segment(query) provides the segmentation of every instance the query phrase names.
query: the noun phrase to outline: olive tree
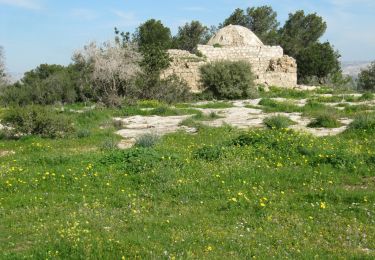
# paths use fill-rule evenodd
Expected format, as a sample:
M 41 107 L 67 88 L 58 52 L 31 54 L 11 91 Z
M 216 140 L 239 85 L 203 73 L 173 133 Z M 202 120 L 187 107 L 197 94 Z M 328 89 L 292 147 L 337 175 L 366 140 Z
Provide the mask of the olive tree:
M 108 105 L 118 105 L 120 101 L 120 97 L 131 95 L 134 90 L 133 85 L 135 77 L 141 72 L 140 62 L 142 61 L 142 56 L 138 51 L 135 45 L 129 43 L 125 46 L 114 43 L 108 42 L 99 47 L 96 43 L 91 43 L 75 54 L 73 58 L 76 64 L 83 64 L 91 69 L 91 78 L 94 95 L 98 100 L 103 102 Z

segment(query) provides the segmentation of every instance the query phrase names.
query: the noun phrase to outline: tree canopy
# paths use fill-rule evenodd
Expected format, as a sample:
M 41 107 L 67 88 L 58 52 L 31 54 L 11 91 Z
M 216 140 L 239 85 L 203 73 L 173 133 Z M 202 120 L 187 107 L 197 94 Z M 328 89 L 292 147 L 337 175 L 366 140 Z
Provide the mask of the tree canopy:
M 295 58 L 298 56 L 299 52 L 303 50 L 312 44 L 316 43 L 323 35 L 327 29 L 327 25 L 323 18 L 315 13 L 306 15 L 303 10 L 299 10 L 293 14 L 289 14 L 289 17 L 284 26 L 279 30 L 280 38 L 280 43 L 284 50 L 286 54 Z
M 320 83 L 324 83 L 324 81 L 328 76 L 340 71 L 340 61 L 339 63 L 340 54 L 334 50 L 333 46 L 328 42 L 322 43 L 317 42 L 310 45 L 306 48 L 300 51 L 297 57 L 298 69 L 298 74 L 300 81 L 306 83 L 309 77 L 317 77 Z
M 150 19 L 144 23 L 139 26 L 136 31 L 134 37 L 138 44 L 141 49 L 146 48 L 150 46 L 155 46 L 159 47 L 163 49 L 167 49 L 171 47 L 172 40 L 170 28 L 164 26 L 160 20 Z
M 192 21 L 191 23 L 187 23 L 183 26 L 179 27 L 177 35 L 174 38 L 174 46 L 172 47 L 193 52 L 196 50 L 198 44 L 200 44 L 204 43 L 209 29 L 198 21 Z
M 246 11 L 242 9 L 238 8 L 219 26 L 222 27 L 227 26 L 231 24 L 234 25 L 240 25 L 245 27 L 249 29 L 255 33 L 265 44 L 270 45 L 276 45 L 278 42 L 278 31 L 279 23 L 277 20 L 277 13 L 273 10 L 271 6 L 262 6 L 258 7 L 249 7 Z

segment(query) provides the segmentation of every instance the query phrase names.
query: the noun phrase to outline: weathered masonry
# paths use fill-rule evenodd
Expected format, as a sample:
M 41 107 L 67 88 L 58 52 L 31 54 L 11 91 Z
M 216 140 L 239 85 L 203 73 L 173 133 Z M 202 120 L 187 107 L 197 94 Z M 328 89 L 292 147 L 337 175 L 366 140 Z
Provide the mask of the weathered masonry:
M 297 86 L 297 67 L 295 59 L 288 56 L 284 55 L 283 50 L 280 46 L 266 46 L 261 41 L 254 33 L 245 27 L 234 25 L 230 25 L 223 28 L 209 41 L 207 45 L 199 45 L 198 50 L 203 54 L 202 58 L 183 50 L 169 50 L 169 53 L 173 60 L 170 67 L 163 73 L 164 77 L 174 74 L 187 81 L 193 92 L 198 92 L 200 89 L 200 67 L 205 64 L 212 62 L 223 60 L 236 61 L 248 61 L 252 66 L 252 70 L 256 77 L 256 83 L 271 86 L 276 86 L 290 88 Z

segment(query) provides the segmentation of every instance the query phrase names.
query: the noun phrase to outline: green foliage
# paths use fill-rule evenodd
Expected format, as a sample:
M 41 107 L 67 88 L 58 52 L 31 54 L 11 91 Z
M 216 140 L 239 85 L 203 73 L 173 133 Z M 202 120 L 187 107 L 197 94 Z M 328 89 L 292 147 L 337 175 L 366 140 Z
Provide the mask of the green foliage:
M 192 96 L 190 92 L 190 89 L 186 82 L 175 75 L 172 75 L 164 79 L 154 78 L 146 78 L 147 75 L 143 75 L 138 79 L 137 84 L 139 91 L 138 99 L 152 99 L 160 101 L 167 103 L 172 103 L 189 101 Z
M 372 133 L 374 133 L 375 131 L 375 114 L 373 113 L 365 113 L 357 115 L 353 122 L 350 124 L 349 129 L 350 130 L 355 130 L 366 131 Z
M 152 46 L 165 50 L 171 47 L 172 40 L 170 28 L 164 26 L 160 20 L 151 19 L 140 25 L 137 29 L 134 37 L 143 53 L 145 48 L 148 49 Z
M 56 111 L 51 111 L 48 107 L 34 106 L 29 106 L 23 108 L 19 107 L 13 108 L 6 111 L 2 121 L 9 128 L 13 129 L 14 135 L 37 135 L 42 137 L 51 138 L 65 137 L 69 134 L 74 131 L 72 123 L 66 116 L 60 114 Z
M 361 71 L 358 78 L 358 87 L 360 90 L 371 91 L 375 91 L 375 62 L 373 62 L 369 67 Z
M 305 15 L 304 11 L 300 10 L 292 14 L 289 14 L 289 17 L 285 24 L 280 30 L 280 42 L 286 54 L 296 58 L 300 52 L 312 44 L 317 42 L 325 32 L 327 28 L 327 24 L 322 20 L 324 19 L 316 14 L 316 13 Z
M 255 33 L 262 41 L 265 45 L 277 45 L 279 41 L 278 36 L 278 28 L 280 24 L 277 20 L 277 13 L 273 10 L 271 6 L 262 6 L 258 7 L 247 8 L 247 13 L 249 21 L 249 29 Z
M 145 74 L 147 74 L 142 77 L 149 77 L 149 76 L 154 80 L 156 79 L 155 78 L 159 77 L 160 72 L 170 66 L 171 59 L 167 51 L 161 47 L 157 45 L 147 45 L 141 49 L 143 57 L 143 59 L 141 65 L 144 70 Z
M 61 112 L 73 120 L 78 129 L 90 129 L 92 135 L 79 139 L 74 135 L 61 139 L 43 139 L 33 135 L 19 140 L 2 140 L 0 146 L 0 195 L 3 214 L 0 223 L 0 251 L 4 259 L 79 259 L 188 258 L 211 259 L 284 258 L 301 259 L 372 258 L 371 252 L 358 250 L 358 244 L 363 248 L 371 248 L 375 241 L 375 227 L 369 213 L 374 212 L 375 186 L 373 179 L 375 168 L 375 144 L 374 131 L 353 131 L 336 136 L 318 137 L 285 129 L 271 130 L 258 129 L 243 131 L 229 127 L 201 128 L 195 135 L 179 132 L 165 135 L 154 149 L 134 148 L 125 151 L 98 149 L 103 140 L 119 140 L 112 128 L 100 127 L 119 114 L 119 109 L 97 108 L 87 113 Z M 214 147 L 203 152 L 196 158 L 195 153 L 202 147 Z M 47 107 L 54 112 L 54 106 Z
M 160 138 L 158 135 L 154 134 L 145 134 L 137 138 L 135 146 L 138 147 L 146 148 L 150 148 L 156 145 L 157 142 L 159 142 Z
M 270 87 L 269 91 L 267 92 L 261 92 L 261 96 L 267 98 L 274 98 L 276 97 L 294 99 L 303 99 L 307 98 L 313 94 L 313 92 L 311 91 L 302 91 L 297 89 L 293 89 L 276 87 Z
M 250 26 L 249 25 L 249 17 L 246 15 L 244 10 L 239 8 L 238 8 L 234 10 L 234 11 L 219 27 L 222 27 L 220 28 L 230 25 L 238 25 L 246 27 Z
M 289 101 L 278 101 L 271 99 L 267 98 L 263 98 L 259 103 L 259 105 L 264 106 L 266 112 L 285 112 L 290 113 L 295 112 L 299 112 L 303 109 L 302 108 Z
M 34 104 L 45 105 L 59 103 L 71 103 L 81 101 L 85 94 L 80 88 L 77 72 L 71 67 L 65 67 L 58 65 L 54 65 L 42 64 L 35 69 L 25 73 L 25 75 L 21 81 L 2 89 L 0 94 L 1 102 L 5 105 L 9 105 L 24 106 L 30 104 Z
M 256 92 L 254 82 L 254 76 L 251 70 L 250 64 L 241 61 L 235 62 L 225 61 L 221 61 L 210 64 L 205 65 L 201 67 L 201 79 L 204 90 L 208 92 L 212 92 L 214 96 L 220 99 L 234 99 L 251 97 L 254 92 Z
M 216 160 L 220 158 L 222 154 L 222 148 L 219 146 L 204 146 L 204 147 L 197 149 L 194 153 L 194 158 L 198 159 L 209 160 L 207 161 L 212 161 Z
M 263 122 L 268 128 L 275 129 L 283 129 L 287 128 L 292 125 L 296 123 L 288 117 L 280 115 L 275 115 L 277 116 L 268 117 L 263 120 Z
M 207 33 L 208 29 L 207 27 L 203 25 L 198 21 L 192 21 L 191 24 L 187 23 L 183 26 L 179 27 L 177 35 L 174 37 L 173 42 L 174 42 L 173 47 L 179 49 L 186 50 L 192 52 L 196 52 L 198 43 L 199 44 L 204 44 L 205 42 L 205 37 Z
M 338 120 L 337 115 L 333 113 L 326 112 L 324 113 L 318 114 L 314 120 L 308 124 L 308 127 L 315 128 L 337 128 L 341 126 L 341 124 Z
M 163 156 L 154 150 L 149 148 L 132 148 L 134 149 L 120 150 L 114 150 L 109 154 L 104 156 L 100 161 L 101 164 L 108 167 L 115 164 L 116 168 L 131 174 L 139 173 L 152 168 L 156 166 L 156 164 L 162 160 Z
M 277 31 L 279 24 L 277 20 L 277 13 L 273 10 L 271 6 L 262 6 L 256 7 L 249 8 L 245 11 L 239 8 L 238 8 L 219 26 L 222 27 L 227 26 L 231 24 L 234 25 L 240 25 L 245 27 L 251 30 L 262 40 L 264 44 L 271 45 L 276 45 L 278 42 L 278 31 Z
M 298 78 L 301 83 L 307 83 L 309 78 L 315 76 L 319 79 L 320 83 L 324 83 L 328 76 L 340 71 L 340 61 L 339 63 L 340 54 L 336 51 L 334 49 L 328 41 L 324 43 L 315 43 L 311 44 L 306 48 L 300 51 L 297 56 L 298 70 Z
M 370 101 L 374 99 L 375 97 L 375 95 L 374 94 L 370 92 L 365 92 L 367 93 L 363 93 L 361 97 L 358 99 L 361 101 Z
M 196 108 L 209 109 L 222 109 L 229 108 L 233 107 L 233 104 L 229 102 L 209 102 L 209 103 L 198 105 L 192 105 Z

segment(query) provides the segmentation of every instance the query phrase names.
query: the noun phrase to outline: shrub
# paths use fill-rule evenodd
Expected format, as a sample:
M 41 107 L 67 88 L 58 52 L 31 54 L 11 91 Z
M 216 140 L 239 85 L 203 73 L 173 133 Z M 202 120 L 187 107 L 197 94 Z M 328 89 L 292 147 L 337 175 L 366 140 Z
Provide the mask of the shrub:
M 295 124 L 295 122 L 293 121 L 288 117 L 280 115 L 276 115 L 278 116 L 274 116 L 266 118 L 263 121 L 266 126 L 272 129 L 283 129 L 287 128 L 291 125 Z
M 321 113 L 311 122 L 308 125 L 308 127 L 315 128 L 321 128 L 319 127 L 328 128 L 336 128 L 341 126 L 341 124 L 338 120 L 336 115 L 332 113 Z
M 201 67 L 201 81 L 205 91 L 212 92 L 215 97 L 222 99 L 230 99 L 245 98 L 252 97 L 256 92 L 254 81 L 254 76 L 251 70 L 251 65 L 245 62 L 241 61 L 234 62 L 230 61 L 221 61 L 205 65 Z
M 375 62 L 373 62 L 369 67 L 361 71 L 358 78 L 358 88 L 362 90 L 371 91 L 375 91 Z
M 159 75 L 150 75 L 146 73 L 138 75 L 136 86 L 137 84 L 138 94 L 137 98 L 142 100 L 149 99 L 156 100 L 161 102 L 170 104 L 172 103 L 189 101 L 192 97 L 189 87 L 186 82 L 175 75 L 172 75 L 166 78 L 162 79 L 159 78 Z
M 118 144 L 117 140 L 116 140 L 113 138 L 109 138 L 105 139 L 102 143 L 100 148 L 102 149 L 100 150 L 117 150 L 118 148 Z
M 63 137 L 72 132 L 74 129 L 70 120 L 64 115 L 60 114 L 56 111 L 51 111 L 51 109 L 47 107 L 35 106 L 30 106 L 22 108 L 19 107 L 8 110 L 5 114 L 3 118 L 3 123 L 8 127 L 13 128 L 14 134 L 37 135 L 43 137 L 55 138 L 58 137 Z
M 147 134 L 145 134 L 137 138 L 135 146 L 145 148 L 149 148 L 154 146 L 160 139 L 160 138 L 158 135 L 149 133 Z
M 350 125 L 349 128 L 351 130 L 364 130 L 370 132 L 374 132 L 375 130 L 375 114 L 373 113 L 365 113 L 363 114 L 359 114 Z
M 364 101 L 373 100 L 374 98 L 374 94 L 369 92 L 367 92 L 363 94 L 362 95 L 359 99 L 360 101 Z
M 77 137 L 80 138 L 86 138 L 90 136 L 91 135 L 91 131 L 87 129 L 81 129 L 77 131 Z

